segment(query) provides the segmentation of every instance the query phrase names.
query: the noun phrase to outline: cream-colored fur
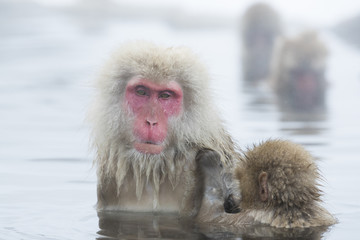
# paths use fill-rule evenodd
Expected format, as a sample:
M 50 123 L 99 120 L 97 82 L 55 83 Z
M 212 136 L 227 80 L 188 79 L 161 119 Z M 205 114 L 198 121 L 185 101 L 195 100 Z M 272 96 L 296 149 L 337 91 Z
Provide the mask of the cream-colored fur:
M 209 76 L 194 54 L 186 48 L 164 48 L 148 42 L 134 42 L 124 45 L 114 52 L 95 82 L 96 95 L 88 117 L 92 127 L 91 136 L 92 147 L 96 152 L 95 164 L 98 170 L 98 208 L 141 211 L 167 211 L 192 212 L 184 214 L 193 214 L 194 209 L 190 207 L 194 193 L 196 182 L 194 175 L 195 168 L 194 161 L 197 150 L 203 148 L 211 148 L 221 153 L 223 163 L 231 164 L 234 151 L 234 145 L 230 137 L 225 131 L 221 120 L 212 102 L 212 97 L 209 87 Z M 171 118 L 169 124 L 165 150 L 161 154 L 155 155 L 143 154 L 133 149 L 134 137 L 131 130 L 133 116 L 124 102 L 124 93 L 127 82 L 134 77 L 140 77 L 148 79 L 156 83 L 163 83 L 174 80 L 180 84 L 183 92 L 183 110 L 180 116 Z

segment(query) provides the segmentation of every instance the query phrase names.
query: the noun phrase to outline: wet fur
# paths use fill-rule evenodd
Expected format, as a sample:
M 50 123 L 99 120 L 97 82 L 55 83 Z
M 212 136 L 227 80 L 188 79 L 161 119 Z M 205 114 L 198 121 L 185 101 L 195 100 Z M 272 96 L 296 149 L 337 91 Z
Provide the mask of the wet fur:
M 143 211 L 178 211 L 193 215 L 197 210 L 190 206 L 195 194 L 195 157 L 198 150 L 204 148 L 216 149 L 221 155 L 221 161 L 225 164 L 232 164 L 234 151 L 234 143 L 223 127 L 222 122 L 213 106 L 211 93 L 208 86 L 209 76 L 194 54 L 184 47 L 172 48 L 161 47 L 151 43 L 143 42 L 132 42 L 124 45 L 114 52 L 100 74 L 95 83 L 96 94 L 88 118 L 91 125 L 91 140 L 92 146 L 96 153 L 95 163 L 97 167 L 98 183 L 98 209 L 109 209 Z M 134 150 L 132 146 L 134 139 L 131 127 L 132 116 L 128 113 L 124 98 L 125 85 L 134 76 L 139 76 L 158 83 L 162 83 L 173 80 L 177 81 L 181 86 L 184 94 L 183 101 L 183 113 L 178 117 L 174 117 L 170 120 L 166 142 L 166 148 L 163 153 L 156 155 L 143 154 Z M 168 196 L 174 195 L 169 201 Z
M 223 175 L 227 173 L 219 166 L 209 166 L 209 162 L 203 163 L 199 161 L 205 175 L 205 185 L 209 189 L 204 196 L 210 196 L 203 201 L 202 208 L 198 216 L 198 222 L 211 223 L 224 226 L 241 227 L 248 225 L 252 225 L 261 224 L 278 228 L 304 228 L 322 226 L 328 226 L 336 223 L 336 219 L 324 208 L 321 205 L 321 191 L 319 187 L 320 174 L 312 156 L 301 146 L 290 141 L 276 140 L 268 140 L 247 150 L 243 155 L 239 164 L 235 171 L 235 179 L 232 180 L 233 184 L 239 184 L 237 190 L 226 185 L 221 187 L 220 185 L 226 183 Z M 269 196 L 267 201 L 261 201 L 259 191 L 259 174 L 265 171 L 268 175 L 268 183 Z M 224 205 L 218 201 L 225 195 L 225 204 L 228 203 L 233 207 L 233 198 L 232 193 L 237 194 L 236 202 L 238 213 L 234 212 L 230 214 L 224 211 Z
M 335 218 L 324 208 L 321 205 L 321 191 L 319 188 L 319 181 L 321 178 L 318 168 L 312 156 L 302 146 L 289 141 L 277 140 L 269 140 L 252 148 L 244 154 L 242 167 L 238 168 L 236 172 L 237 177 L 240 181 L 240 187 L 242 199 L 240 205 L 241 209 L 249 209 L 247 214 L 253 218 L 255 222 L 267 224 L 271 226 L 278 227 L 292 228 L 297 227 L 308 227 L 332 225 L 336 222 Z M 266 172 L 268 176 L 269 197 L 267 201 L 261 201 L 259 197 L 259 192 L 253 189 L 259 189 L 258 177 L 261 172 Z

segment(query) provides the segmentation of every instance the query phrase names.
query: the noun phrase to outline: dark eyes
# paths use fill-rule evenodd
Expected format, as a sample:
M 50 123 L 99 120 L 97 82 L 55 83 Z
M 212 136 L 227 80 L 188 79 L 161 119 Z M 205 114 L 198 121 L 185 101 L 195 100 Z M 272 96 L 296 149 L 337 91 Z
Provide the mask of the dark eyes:
M 135 89 L 136 95 L 141 96 L 150 96 L 150 93 L 148 89 L 142 86 L 139 86 Z M 163 92 L 160 92 L 158 96 L 158 98 L 163 99 L 169 99 L 173 94 L 171 92 L 167 91 Z
M 159 94 L 159 98 L 166 99 L 170 98 L 171 95 L 169 94 L 170 93 L 164 92 Z
M 145 89 L 139 88 L 137 89 L 136 90 L 136 94 L 140 96 L 145 96 L 146 94 L 146 93 Z

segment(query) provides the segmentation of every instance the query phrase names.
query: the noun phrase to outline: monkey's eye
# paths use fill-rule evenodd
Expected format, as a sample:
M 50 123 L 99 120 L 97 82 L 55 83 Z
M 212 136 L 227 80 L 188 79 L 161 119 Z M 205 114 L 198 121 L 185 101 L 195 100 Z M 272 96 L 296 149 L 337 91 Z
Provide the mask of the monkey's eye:
M 171 94 L 167 92 L 164 92 L 159 94 L 159 98 L 163 99 L 167 99 L 170 98 Z
M 144 88 L 140 87 L 135 90 L 135 91 L 137 95 L 141 96 L 145 96 L 146 94 L 146 90 Z

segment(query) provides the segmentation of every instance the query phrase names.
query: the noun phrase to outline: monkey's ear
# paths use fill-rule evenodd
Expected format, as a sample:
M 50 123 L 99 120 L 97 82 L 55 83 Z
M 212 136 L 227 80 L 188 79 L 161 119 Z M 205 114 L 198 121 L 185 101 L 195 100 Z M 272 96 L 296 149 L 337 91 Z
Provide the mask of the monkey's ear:
M 268 183 L 267 185 L 268 178 L 268 174 L 265 172 L 261 172 L 259 175 L 258 179 L 259 181 L 259 194 L 261 201 L 266 202 L 268 198 Z

